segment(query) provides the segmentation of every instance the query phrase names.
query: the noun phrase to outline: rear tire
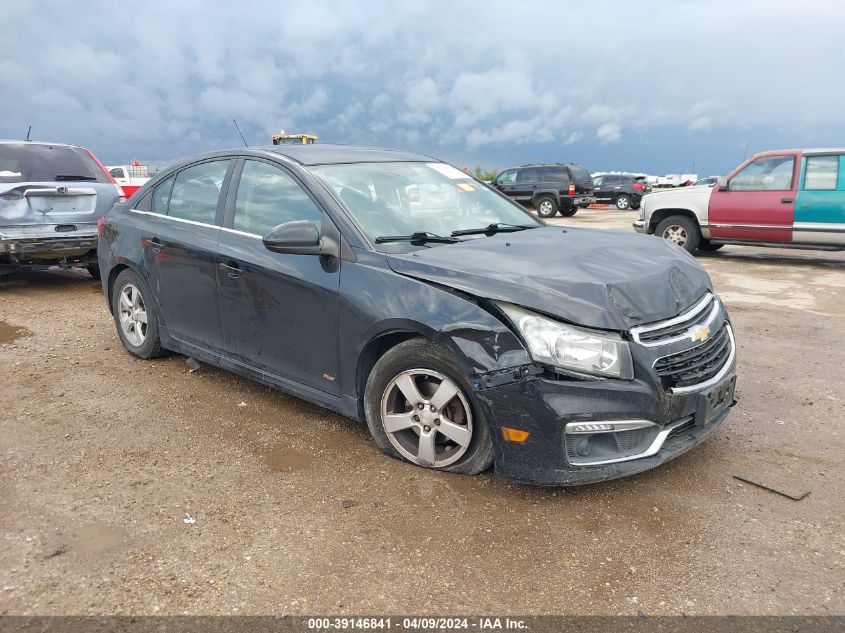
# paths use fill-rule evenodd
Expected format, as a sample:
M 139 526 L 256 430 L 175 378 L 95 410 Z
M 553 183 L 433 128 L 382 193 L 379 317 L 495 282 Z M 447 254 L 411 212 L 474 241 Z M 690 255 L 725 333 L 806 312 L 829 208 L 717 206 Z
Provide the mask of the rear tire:
M 119 336 L 126 350 L 131 354 L 143 359 L 151 359 L 162 355 L 164 351 L 160 341 L 158 319 L 152 297 L 152 293 L 145 281 L 134 271 L 127 269 L 118 274 L 111 291 L 113 315 Z
M 574 216 L 577 212 L 579 207 L 572 205 L 571 207 L 565 210 L 560 210 L 559 212 L 561 216 L 565 217 L 569 217 Z
M 655 234 L 683 248 L 693 254 L 697 249 L 701 240 L 701 236 L 699 228 L 695 221 L 686 216 L 678 215 L 674 215 L 666 218 L 658 224 Z
M 97 280 L 101 280 L 100 269 L 99 264 L 89 264 L 86 268 L 91 277 Z
M 449 351 L 423 338 L 415 338 L 396 345 L 382 356 L 374 366 L 367 380 L 364 398 L 365 413 L 369 430 L 379 448 L 388 455 L 429 469 L 462 474 L 476 474 L 487 470 L 493 462 L 493 448 L 487 423 L 475 399 L 474 392 Z
M 536 210 L 538 215 L 543 218 L 551 218 L 557 213 L 558 209 L 557 203 L 552 196 L 540 196 L 536 202 Z
M 615 206 L 620 210 L 628 210 L 631 206 L 631 201 L 629 196 L 625 194 L 621 194 L 616 198 L 615 202 Z

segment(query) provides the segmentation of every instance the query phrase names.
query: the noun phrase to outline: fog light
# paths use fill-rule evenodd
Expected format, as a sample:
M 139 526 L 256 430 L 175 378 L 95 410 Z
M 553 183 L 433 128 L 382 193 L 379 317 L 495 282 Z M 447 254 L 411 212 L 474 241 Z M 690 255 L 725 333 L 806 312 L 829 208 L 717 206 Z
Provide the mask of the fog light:
M 510 442 L 519 443 L 523 443 L 529 436 L 529 432 L 522 430 L 506 427 L 502 427 L 502 433 L 505 440 Z
M 607 432 L 611 432 L 615 430 L 614 424 L 604 423 L 569 423 L 566 429 L 568 433 L 586 433 Z
M 587 436 L 577 442 L 575 450 L 577 455 L 581 457 L 585 457 L 589 456 L 592 451 L 592 436 Z

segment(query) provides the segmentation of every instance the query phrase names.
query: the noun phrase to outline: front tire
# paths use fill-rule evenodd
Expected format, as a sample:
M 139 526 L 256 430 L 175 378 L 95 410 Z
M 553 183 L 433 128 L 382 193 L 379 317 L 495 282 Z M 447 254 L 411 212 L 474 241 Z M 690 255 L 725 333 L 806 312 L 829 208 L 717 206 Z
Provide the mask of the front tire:
M 364 398 L 365 412 L 369 430 L 379 448 L 388 455 L 427 468 L 460 474 L 477 474 L 489 468 L 493 460 L 493 448 L 487 423 L 475 401 L 472 389 L 449 352 L 428 340 L 417 338 L 399 344 L 384 354 L 374 366 L 367 381 Z
M 542 196 L 536 200 L 536 209 L 539 216 L 543 218 L 551 218 L 557 213 L 558 209 L 557 202 L 550 196 Z
M 96 280 L 100 280 L 101 276 L 100 275 L 100 268 L 98 264 L 90 264 L 85 267 L 91 277 Z
M 564 217 L 570 217 L 574 216 L 577 212 L 579 207 L 574 205 L 572 205 L 567 209 L 559 211 L 560 215 Z
M 631 205 L 631 201 L 629 196 L 625 194 L 621 194 L 616 198 L 615 203 L 616 208 L 620 210 L 628 210 Z
M 163 351 L 159 335 L 158 318 L 153 304 L 149 287 L 139 275 L 131 270 L 127 269 L 118 274 L 112 289 L 112 310 L 119 337 L 128 352 L 142 359 L 151 359 L 162 355 Z
M 696 222 L 687 216 L 675 215 L 666 218 L 658 224 L 655 234 L 676 244 L 693 254 L 697 249 L 701 240 L 701 236 L 700 231 Z

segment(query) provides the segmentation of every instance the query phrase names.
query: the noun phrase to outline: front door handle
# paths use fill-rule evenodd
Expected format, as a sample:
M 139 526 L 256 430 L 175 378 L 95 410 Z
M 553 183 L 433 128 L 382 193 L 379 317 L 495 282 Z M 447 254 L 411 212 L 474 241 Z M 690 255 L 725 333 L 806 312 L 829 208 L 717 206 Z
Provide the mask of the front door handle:
M 241 275 L 242 271 L 234 262 L 230 262 L 230 264 L 225 264 L 221 262 L 217 264 L 219 270 L 226 273 L 228 277 L 232 278 L 236 278 Z
M 792 203 L 794 202 L 794 198 L 784 197 L 782 198 L 781 199 L 781 203 L 788 204 Z
M 148 241 L 152 252 L 156 253 L 160 252 L 164 244 L 157 238 L 153 238 Z

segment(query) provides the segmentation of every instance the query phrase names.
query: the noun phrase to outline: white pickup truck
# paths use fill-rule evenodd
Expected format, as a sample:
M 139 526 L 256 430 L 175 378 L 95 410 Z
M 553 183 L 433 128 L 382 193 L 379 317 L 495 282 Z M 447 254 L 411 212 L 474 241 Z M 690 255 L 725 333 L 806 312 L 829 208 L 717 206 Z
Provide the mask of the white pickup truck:
M 150 180 L 148 165 L 132 164 L 130 165 L 107 166 L 108 171 L 115 180 L 117 184 L 121 186 L 128 198 L 133 194 L 148 181 Z

